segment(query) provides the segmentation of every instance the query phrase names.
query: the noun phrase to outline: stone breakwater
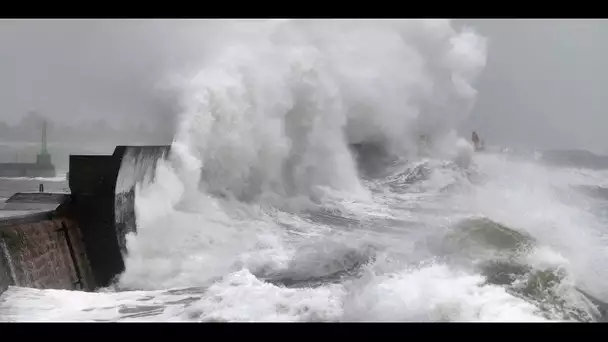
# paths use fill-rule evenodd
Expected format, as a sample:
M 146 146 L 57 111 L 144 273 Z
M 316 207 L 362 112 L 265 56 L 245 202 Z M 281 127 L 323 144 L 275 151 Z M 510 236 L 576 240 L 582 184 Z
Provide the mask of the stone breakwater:
M 76 223 L 66 218 L 51 218 L 33 214 L 19 221 L 15 219 L 7 219 L 0 223 L 0 291 L 4 291 L 10 286 L 16 286 L 49 289 L 90 290 L 95 287 L 92 280 L 90 267 L 85 253 L 81 235 Z

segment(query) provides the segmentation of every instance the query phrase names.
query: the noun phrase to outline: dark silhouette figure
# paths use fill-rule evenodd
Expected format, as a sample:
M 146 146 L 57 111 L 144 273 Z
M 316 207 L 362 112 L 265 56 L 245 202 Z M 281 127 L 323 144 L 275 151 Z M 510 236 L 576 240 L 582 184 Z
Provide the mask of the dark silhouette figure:
M 474 131 L 472 134 L 472 141 L 474 145 L 476 151 L 482 150 L 483 148 L 483 143 L 481 139 L 479 138 L 478 134 Z

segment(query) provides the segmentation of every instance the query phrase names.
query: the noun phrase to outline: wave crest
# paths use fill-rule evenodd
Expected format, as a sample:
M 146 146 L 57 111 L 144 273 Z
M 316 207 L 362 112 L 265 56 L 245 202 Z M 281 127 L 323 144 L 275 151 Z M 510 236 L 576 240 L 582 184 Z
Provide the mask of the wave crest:
M 319 187 L 328 187 L 351 192 L 364 192 L 349 145 L 365 143 L 381 144 L 392 155 L 413 157 L 417 155 L 421 136 L 437 142 L 441 149 L 454 149 L 456 138 L 448 133 L 466 116 L 475 96 L 472 83 L 485 63 L 485 41 L 470 30 L 455 31 L 448 21 L 331 22 L 285 21 L 268 23 L 260 22 L 258 34 L 248 37 L 247 41 L 232 42 L 217 53 L 217 57 L 196 75 L 179 83 L 182 93 L 182 113 L 174 144 L 186 145 L 189 156 L 200 160 L 202 167 L 201 187 L 211 192 L 232 196 L 244 201 L 256 200 L 266 193 L 278 194 L 280 198 L 301 195 L 316 199 L 321 196 Z

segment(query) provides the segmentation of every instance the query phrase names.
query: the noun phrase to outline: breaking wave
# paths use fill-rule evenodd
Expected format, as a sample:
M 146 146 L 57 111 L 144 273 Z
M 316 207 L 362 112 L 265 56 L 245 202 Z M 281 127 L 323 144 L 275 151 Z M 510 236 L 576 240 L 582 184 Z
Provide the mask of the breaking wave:
M 114 285 L 98 294 L 10 289 L 11 311 L 2 314 L 17 320 L 29 309 L 19 298 L 35 295 L 51 309 L 27 317 L 31 319 L 78 320 L 313 321 L 602 321 L 601 298 L 608 298 L 605 266 L 608 256 L 602 225 L 588 204 L 594 199 L 572 189 L 583 178 L 581 170 L 562 169 L 538 163 L 534 158 L 492 152 L 474 153 L 471 145 L 456 134 L 455 128 L 466 118 L 476 96 L 474 81 L 485 65 L 485 40 L 470 29 L 456 29 L 446 20 L 316 21 L 254 21 L 221 26 L 231 33 L 197 73 L 173 77 L 172 85 L 181 98 L 178 126 L 170 151 L 156 161 L 152 176 L 127 184 L 125 194 L 133 187 L 135 217 L 122 217 L 126 268 Z

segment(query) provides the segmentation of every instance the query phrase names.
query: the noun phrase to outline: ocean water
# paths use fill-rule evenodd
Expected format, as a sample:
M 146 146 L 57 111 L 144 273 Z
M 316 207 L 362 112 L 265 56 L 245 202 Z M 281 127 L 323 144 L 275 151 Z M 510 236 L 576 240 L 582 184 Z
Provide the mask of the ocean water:
M 65 193 L 69 193 L 69 186 L 66 177 L 66 173 L 59 172 L 56 177 L 38 177 L 34 178 L 24 177 L 12 178 L 4 177 L 0 177 L 0 203 L 2 203 L 14 194 L 18 192 L 38 192 L 40 184 L 42 184 L 45 192 Z
M 170 154 L 158 160 L 151 176 L 136 184 L 134 210 L 137 222 L 124 239 L 126 269 L 112 286 L 93 293 L 11 287 L 0 298 L 0 321 L 558 321 L 603 321 L 608 291 L 608 240 L 606 236 L 608 171 L 583 165 L 543 161 L 542 152 L 526 153 L 491 146 L 479 153 L 454 130 L 466 117 L 476 97 L 474 81 L 485 65 L 486 41 L 470 30 L 456 30 L 448 20 L 416 21 L 274 21 L 227 24 L 226 44 L 198 72 L 174 78 L 182 109 Z

